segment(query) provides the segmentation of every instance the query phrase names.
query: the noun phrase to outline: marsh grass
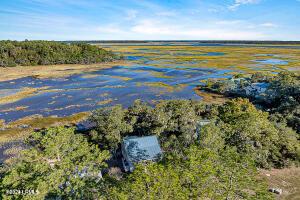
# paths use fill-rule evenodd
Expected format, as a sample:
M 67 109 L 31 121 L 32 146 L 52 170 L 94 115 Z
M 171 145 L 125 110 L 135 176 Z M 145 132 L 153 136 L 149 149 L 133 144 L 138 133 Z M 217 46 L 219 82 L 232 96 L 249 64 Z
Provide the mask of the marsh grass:
M 104 92 L 106 93 L 102 93 L 98 96 L 102 97 L 105 97 L 110 95 L 111 94 Z
M 133 79 L 129 77 L 119 76 L 111 76 L 109 77 L 119 79 L 125 81 L 129 81 Z
M 29 107 L 27 106 L 19 106 L 15 107 L 6 109 L 0 110 L 0 112 L 5 112 L 18 111 L 25 110 Z
M 91 78 L 95 78 L 99 76 L 100 75 L 94 74 L 85 74 L 81 76 L 81 78 L 90 79 Z
M 17 139 L 21 139 L 25 137 L 30 133 L 36 129 L 39 129 L 53 126 L 62 125 L 68 125 L 75 124 L 85 119 L 89 116 L 90 112 L 82 112 L 70 116 L 64 117 L 48 116 L 50 117 L 43 117 L 39 115 L 35 115 L 27 117 L 8 123 L 4 123 L 4 120 L 0 121 L 0 127 L 5 128 L 5 130 L 0 130 L 0 144 L 3 143 L 16 140 Z M 26 125 L 28 126 L 25 128 L 20 128 L 20 126 L 23 126 Z
M 233 70 L 225 74 L 233 75 L 237 73 L 253 74 L 258 71 L 262 71 L 274 73 L 285 70 L 300 71 L 300 49 L 270 48 L 263 47 L 259 45 L 250 47 L 232 46 L 220 46 L 216 47 L 198 46 L 154 46 L 144 45 L 137 46 L 115 45 L 107 48 L 111 50 L 116 51 L 125 56 L 142 56 L 142 59 L 127 61 L 121 61 L 89 65 L 57 65 L 37 66 L 1 68 L 0 79 L 2 81 L 11 80 L 12 84 L 14 79 L 29 76 L 34 76 L 38 78 L 53 78 L 66 77 L 75 74 L 83 74 L 81 78 L 94 78 L 99 75 L 88 73 L 116 66 L 148 66 L 162 68 L 175 68 L 178 70 L 186 70 L 185 68 Z M 87 114 L 79 113 L 71 116 L 62 118 L 56 117 L 49 117 L 33 116 L 21 119 L 11 123 L 7 124 L 0 120 L 0 126 L 7 128 L 0 132 L 0 142 L 13 138 L 18 135 L 22 136 L 36 128 L 48 127 L 57 124 L 65 124 L 77 122 L 84 118 Z M 50 89 L 46 88 L 23 88 L 20 92 L 0 98 L 0 104 L 10 103 L 43 92 L 57 92 L 61 89 Z M 138 82 L 135 86 L 146 86 L 161 89 L 161 93 L 179 91 L 186 87 L 184 84 L 170 85 L 164 82 L 146 82 L 142 83 Z M 194 91 L 208 103 L 223 103 L 227 100 L 222 96 L 203 92 L 196 89 Z M 257 63 L 256 60 L 261 60 L 274 59 L 274 57 L 288 62 L 287 64 L 279 65 L 265 64 Z M 148 71 L 153 77 L 167 79 L 172 77 L 165 74 L 162 72 Z M 112 102 L 113 98 L 108 98 L 104 100 L 96 103 L 99 105 L 105 105 Z M 125 81 L 129 81 L 133 78 L 122 76 L 110 76 Z M 107 85 L 102 88 L 122 88 L 126 86 L 120 84 L 111 86 Z M 18 125 L 27 124 L 30 128 L 19 129 Z M 209 53 L 215 52 L 225 53 L 222 55 L 205 55 Z M 10 108 L 16 110 L 27 109 L 21 106 L 16 108 Z M 98 94 L 102 97 L 110 95 L 108 93 Z M 55 96 L 49 104 L 55 103 Z M 69 108 L 80 106 L 71 104 Z M 147 60 L 152 61 L 147 64 Z M 67 89 L 70 90 L 77 90 L 79 89 Z M 69 99 L 73 96 L 67 96 Z M 66 107 L 57 109 L 66 109 Z M 176 68 L 181 66 L 184 68 Z
M 178 63 L 184 64 L 190 67 L 201 68 L 231 69 L 239 70 L 245 73 L 254 73 L 259 70 L 277 72 L 291 68 L 294 70 L 300 70 L 300 49 L 274 48 L 269 48 L 259 45 L 242 47 L 244 46 L 220 46 L 216 47 L 198 46 L 140 46 L 139 47 L 133 46 L 116 45 L 111 47 L 111 49 L 122 53 L 126 56 L 126 53 L 135 56 L 151 57 L 151 61 L 158 61 L 148 65 L 159 67 L 180 64 Z M 271 58 L 281 59 L 289 63 L 282 65 L 276 65 L 276 69 L 272 64 L 259 64 L 254 60 L 262 60 L 273 59 Z M 214 53 L 219 52 L 224 53 L 224 55 L 205 55 L 205 53 Z M 132 62 L 138 64 L 144 64 L 144 59 L 132 61 Z M 142 51 L 138 49 L 148 49 L 148 51 Z
M 151 75 L 157 78 L 165 78 L 166 79 L 173 78 L 173 76 L 168 76 L 161 72 L 151 71 L 151 73 L 150 71 Z
M 45 87 L 35 88 L 24 87 L 22 90 L 14 94 L 2 97 L 1 97 L 0 101 L 0 105 L 3 104 L 12 103 L 20 100 L 26 97 L 34 96 L 35 94 L 39 94 L 43 92 L 49 87 Z
M 97 105 L 105 105 L 111 103 L 113 100 L 114 99 L 111 98 L 101 101 L 98 102 Z
M 30 66 L 21 66 L 5 68 L 1 68 L 0 71 L 0 80 L 2 81 L 6 81 L 20 78 L 29 76 L 33 76 L 37 78 L 53 78 L 64 77 L 76 74 L 80 74 L 84 73 L 97 71 L 103 69 L 111 68 L 111 67 L 119 65 L 126 66 L 130 66 L 130 63 L 125 61 L 114 61 L 116 62 L 111 62 L 95 64 L 87 65 L 72 64 L 64 65 L 52 65 Z
M 196 94 L 202 97 L 202 101 L 208 104 L 222 104 L 226 102 L 226 101 L 230 99 L 229 98 L 219 94 L 211 93 L 202 91 L 196 88 L 194 90 Z
M 173 92 L 182 90 L 183 88 L 187 86 L 188 85 L 182 84 L 178 84 L 173 86 L 163 82 L 144 82 L 142 83 L 138 83 L 135 85 L 139 87 L 141 86 L 145 86 L 157 88 L 161 88 L 166 89 L 167 92 Z M 164 91 L 161 91 L 161 93 L 164 93 Z

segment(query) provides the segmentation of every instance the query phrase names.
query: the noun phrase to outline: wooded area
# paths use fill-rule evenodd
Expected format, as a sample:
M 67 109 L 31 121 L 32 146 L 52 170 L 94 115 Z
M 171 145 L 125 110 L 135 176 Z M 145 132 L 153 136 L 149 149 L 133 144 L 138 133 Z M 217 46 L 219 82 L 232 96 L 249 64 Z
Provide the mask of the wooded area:
M 112 61 L 121 57 L 111 52 L 97 46 L 92 45 L 85 43 L 71 43 L 71 44 L 59 42 L 49 41 L 0 41 L 0 67 L 11 67 L 19 65 L 23 66 L 38 65 L 65 64 L 89 64 Z

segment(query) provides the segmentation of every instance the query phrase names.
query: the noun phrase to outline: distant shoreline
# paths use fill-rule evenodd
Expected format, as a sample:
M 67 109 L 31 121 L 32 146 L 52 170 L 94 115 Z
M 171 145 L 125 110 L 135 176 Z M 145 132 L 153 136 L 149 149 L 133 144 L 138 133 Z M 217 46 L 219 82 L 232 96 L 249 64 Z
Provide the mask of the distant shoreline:
M 63 42 L 71 42 L 69 43 L 77 42 L 96 43 L 166 43 L 170 42 L 183 43 L 192 43 L 211 44 L 258 44 L 283 45 L 300 45 L 300 41 L 292 41 L 262 40 L 77 40 L 79 41 L 73 40 L 68 40 L 66 41 L 60 41 Z

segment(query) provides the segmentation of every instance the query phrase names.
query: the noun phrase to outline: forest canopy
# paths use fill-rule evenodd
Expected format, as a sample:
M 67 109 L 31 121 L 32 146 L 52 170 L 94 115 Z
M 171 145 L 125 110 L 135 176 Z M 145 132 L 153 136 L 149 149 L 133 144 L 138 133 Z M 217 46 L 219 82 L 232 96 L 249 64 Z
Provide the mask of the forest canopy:
M 67 43 L 51 41 L 0 41 L 0 67 L 11 67 L 19 65 L 24 66 L 42 65 L 61 64 L 89 64 L 112 61 L 121 57 L 111 52 L 97 46 L 84 43 Z
M 269 119 L 269 114 L 258 109 L 246 99 L 237 98 L 222 105 L 207 105 L 200 101 L 182 100 L 161 101 L 154 108 L 140 101 L 136 102 L 128 108 L 123 108 L 119 105 L 95 110 L 89 119 L 97 125 L 89 132 L 79 133 L 73 128 L 60 127 L 52 128 L 33 133 L 27 138 L 26 143 L 30 148 L 22 151 L 19 157 L 13 158 L 0 169 L 0 192 L 4 198 L 14 197 L 17 199 L 23 197 L 19 194 L 11 195 L 6 193 L 7 189 L 29 188 L 39 192 L 35 195 L 28 195 L 23 199 L 52 199 L 56 198 L 71 199 L 141 199 L 145 198 L 150 199 L 273 199 L 272 194 L 268 192 L 267 184 L 258 174 L 257 168 L 281 168 L 299 164 L 299 151 L 298 134 L 283 123 L 277 123 Z M 164 155 L 158 163 L 144 162 L 137 164 L 134 172 L 130 174 L 118 173 L 117 168 L 105 164 L 113 162 L 107 160 L 112 159 L 123 138 L 130 136 L 143 136 L 155 134 L 159 139 Z M 211 122 L 203 127 L 197 132 L 197 123 L 205 118 Z

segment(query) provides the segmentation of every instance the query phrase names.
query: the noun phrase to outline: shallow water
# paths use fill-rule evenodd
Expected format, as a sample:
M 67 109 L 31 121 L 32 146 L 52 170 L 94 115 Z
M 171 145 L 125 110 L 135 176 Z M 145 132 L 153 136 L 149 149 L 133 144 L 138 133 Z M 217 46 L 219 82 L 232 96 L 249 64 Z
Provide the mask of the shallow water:
M 38 88 L 48 86 L 48 90 L 36 95 L 22 99 L 14 103 L 0 105 L 0 117 L 6 121 L 12 121 L 27 116 L 35 114 L 40 114 L 44 116 L 54 115 L 61 116 L 65 116 L 80 112 L 92 110 L 104 106 L 119 104 L 126 106 L 130 105 L 135 99 L 140 99 L 150 102 L 153 100 L 172 99 L 178 98 L 187 99 L 201 99 L 193 91 L 194 86 L 199 85 L 199 80 L 206 79 L 210 77 L 223 77 L 227 70 L 202 69 L 188 68 L 183 66 L 175 68 L 163 68 L 148 66 L 134 66 L 130 67 L 120 66 L 116 66 L 111 68 L 100 70 L 95 72 L 77 75 L 73 75 L 65 78 L 55 79 L 37 79 L 33 77 L 27 77 L 14 80 L 13 84 L 9 81 L 1 82 L 0 90 L 15 90 L 24 87 L 31 87 Z M 151 86 L 143 85 L 143 83 L 156 83 L 156 82 L 168 84 L 168 86 Z M 24 110 L 15 110 L 3 112 L 3 111 L 12 108 L 20 107 L 20 106 L 28 107 Z M 169 78 L 157 77 L 151 72 L 160 72 Z M 101 105 L 101 101 L 108 101 L 107 105 Z M 185 84 L 184 86 L 178 84 Z
M 266 64 L 279 65 L 284 65 L 288 64 L 288 62 L 284 60 L 278 59 L 263 59 L 261 60 L 257 60 L 255 61 L 262 64 Z
M 143 48 L 136 47 L 134 52 L 120 52 L 133 65 L 129 66 L 118 66 L 93 72 L 73 75 L 63 78 L 54 78 L 40 79 L 33 77 L 26 77 L 14 80 L 0 82 L 0 98 L 9 95 L 19 92 L 25 87 L 39 88 L 48 87 L 47 89 L 33 95 L 22 99 L 13 103 L 4 104 L 0 105 L 0 119 L 4 119 L 7 122 L 16 120 L 30 115 L 39 114 L 45 116 L 55 115 L 60 116 L 67 116 L 78 112 L 89 111 L 105 106 L 109 106 L 117 104 L 121 104 L 126 107 L 133 103 L 134 100 L 139 99 L 152 103 L 157 100 L 174 99 L 202 99 L 192 90 L 204 80 L 210 78 L 223 78 L 230 77 L 229 72 L 240 72 L 233 66 L 228 69 L 219 69 L 200 67 L 196 66 L 199 64 L 205 65 L 206 60 L 176 60 L 175 58 L 193 55 L 194 56 L 212 56 L 213 59 L 228 55 L 223 52 L 208 52 L 197 50 L 184 51 L 184 49 L 176 48 L 172 49 L 164 54 L 160 49 Z M 283 65 L 286 61 L 278 59 L 267 59 L 265 60 L 253 60 L 260 65 Z M 195 43 L 189 46 L 201 46 L 202 44 Z M 15 108 L 24 107 L 25 109 L 19 110 Z M 172 44 L 160 44 L 163 45 L 174 45 Z M 253 66 L 258 68 L 261 66 Z

